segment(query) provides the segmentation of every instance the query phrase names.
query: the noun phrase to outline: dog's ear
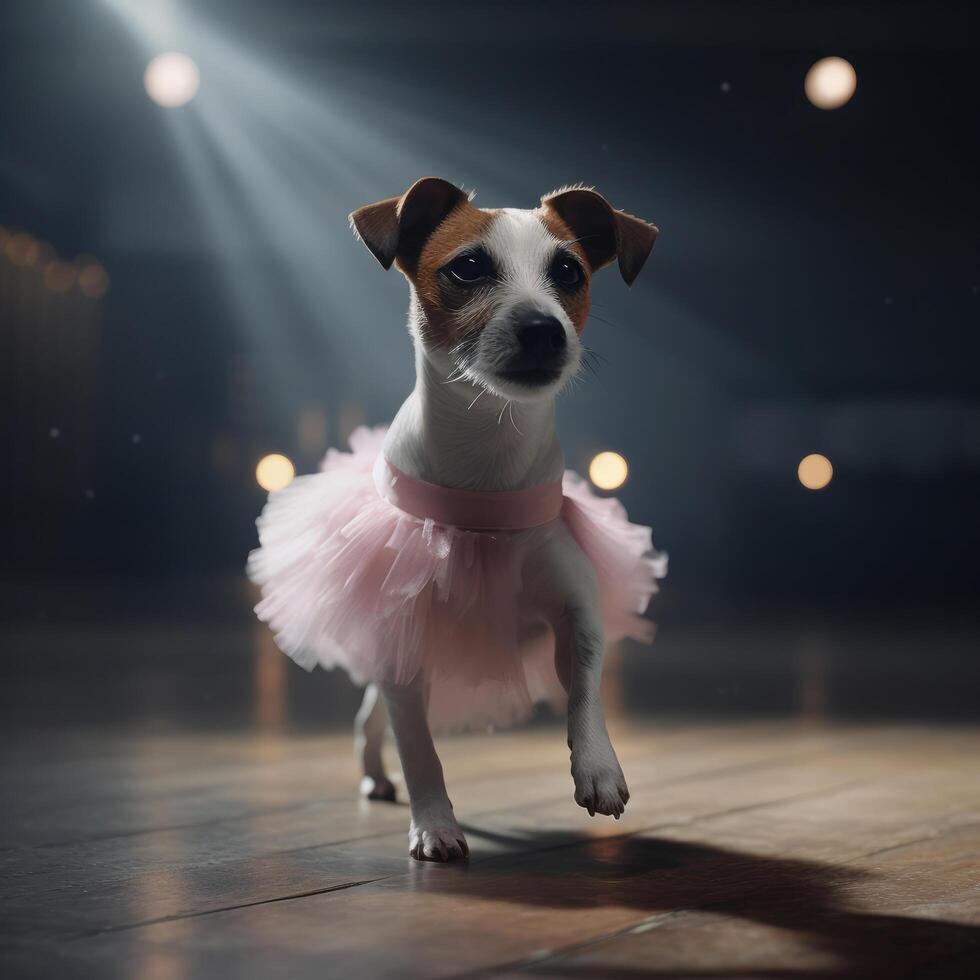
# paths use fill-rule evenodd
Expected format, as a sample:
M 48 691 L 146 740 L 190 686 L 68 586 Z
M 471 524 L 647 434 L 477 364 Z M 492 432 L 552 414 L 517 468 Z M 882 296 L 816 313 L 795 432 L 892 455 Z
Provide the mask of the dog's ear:
M 593 271 L 602 268 L 617 258 L 620 271 L 627 285 L 631 285 L 639 273 L 653 246 L 659 231 L 657 227 L 627 213 L 615 210 L 603 196 L 594 190 L 583 188 L 572 188 L 557 191 L 542 198 L 542 205 L 552 210 L 571 230 L 582 247 Z
M 423 177 L 415 182 L 404 194 L 361 207 L 350 214 L 349 221 L 360 238 L 385 269 L 389 269 L 397 258 L 402 268 L 411 268 L 417 260 L 426 240 L 439 223 L 456 207 L 469 199 L 467 193 L 447 181 L 437 177 Z

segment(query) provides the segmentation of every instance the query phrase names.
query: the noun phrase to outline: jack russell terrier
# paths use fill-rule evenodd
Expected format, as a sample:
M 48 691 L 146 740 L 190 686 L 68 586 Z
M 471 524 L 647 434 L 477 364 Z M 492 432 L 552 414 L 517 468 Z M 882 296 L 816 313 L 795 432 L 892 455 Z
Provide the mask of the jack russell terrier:
M 256 613 L 274 629 L 279 646 L 305 668 L 340 666 L 367 689 L 356 725 L 365 796 L 393 800 L 396 792 L 382 764 L 382 739 L 391 722 L 410 800 L 410 855 L 423 861 L 466 857 L 468 847 L 449 798 L 431 730 L 510 724 L 527 717 L 536 701 L 567 702 L 567 729 L 575 801 L 591 813 L 619 817 L 629 799 L 627 784 L 606 729 L 599 691 L 604 644 L 624 636 L 652 639 L 652 624 L 641 616 L 666 569 L 666 556 L 653 550 L 650 529 L 630 523 L 618 500 L 597 497 L 565 464 L 555 429 L 555 398 L 580 369 L 592 273 L 615 261 L 627 285 L 635 281 L 654 243 L 658 228 L 612 207 L 602 195 L 585 187 L 568 187 L 546 196 L 535 210 L 477 208 L 468 194 L 445 180 L 426 176 L 401 195 L 359 208 L 349 217 L 355 232 L 386 270 L 394 264 L 409 282 L 409 327 L 415 350 L 417 384 L 388 429 L 358 429 L 351 435 L 351 452 L 329 451 L 320 471 L 271 494 L 258 524 L 261 545 L 249 558 L 249 574 L 263 589 Z

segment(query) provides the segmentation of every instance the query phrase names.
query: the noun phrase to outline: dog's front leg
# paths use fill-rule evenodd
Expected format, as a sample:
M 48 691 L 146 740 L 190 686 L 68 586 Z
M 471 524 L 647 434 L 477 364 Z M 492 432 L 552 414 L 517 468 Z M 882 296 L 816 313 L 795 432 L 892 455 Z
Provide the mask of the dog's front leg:
M 568 595 L 556 631 L 556 666 L 568 692 L 568 744 L 571 751 L 571 770 L 575 786 L 574 800 L 592 815 L 599 813 L 620 818 L 629 799 L 627 784 L 607 732 L 600 696 L 600 684 L 604 643 L 602 623 L 599 615 L 598 594 L 593 575 L 583 571 Z
M 395 739 L 410 800 L 411 822 L 409 834 L 410 853 L 415 859 L 444 861 L 468 856 L 468 847 L 463 832 L 455 818 L 452 805 L 447 795 L 441 763 L 434 747 L 426 716 L 424 679 L 420 673 L 409 685 L 386 684 L 381 687 Z

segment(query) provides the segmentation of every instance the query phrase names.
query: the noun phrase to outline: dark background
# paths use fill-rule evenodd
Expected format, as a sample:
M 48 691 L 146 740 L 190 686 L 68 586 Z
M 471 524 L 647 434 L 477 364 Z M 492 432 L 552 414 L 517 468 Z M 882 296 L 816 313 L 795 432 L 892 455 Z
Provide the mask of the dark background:
M 42 724 L 50 707 L 91 724 L 119 715 L 161 726 L 186 715 L 202 725 L 254 720 L 273 669 L 285 721 L 346 721 L 355 696 L 340 677 L 306 676 L 276 654 L 248 613 L 254 596 L 241 574 L 264 496 L 253 475 L 262 454 L 283 451 L 305 472 L 356 423 L 388 421 L 413 384 L 404 281 L 383 272 L 347 229 L 347 212 L 435 173 L 477 190 L 481 206 L 531 206 L 552 187 L 582 180 L 662 229 L 652 258 L 631 291 L 610 271 L 598 278 L 588 341 L 602 357 L 600 371 L 561 400 L 560 429 L 569 465 L 584 470 L 595 451 L 615 448 L 632 464 L 619 497 L 671 555 L 671 571 L 654 609 L 661 633 L 653 652 L 627 649 L 621 672 L 629 706 L 665 710 L 941 715 L 976 714 L 980 449 L 980 115 L 977 32 L 967 3 L 433 3 L 81 0 L 7 0 L 0 11 L 0 226 L 29 233 L 64 259 L 91 252 L 107 269 L 112 284 L 102 300 L 45 293 L 41 270 L 0 259 L 3 504 L 0 544 L 6 719 L 16 725 Z M 187 107 L 166 110 L 148 100 L 141 79 L 147 60 L 162 50 L 183 50 L 201 67 L 201 92 Z M 848 58 L 859 77 L 855 98 L 836 112 L 814 108 L 802 92 L 807 68 L 827 54 Z M 796 479 L 798 460 L 814 451 L 830 457 L 836 474 L 826 490 L 809 492 Z

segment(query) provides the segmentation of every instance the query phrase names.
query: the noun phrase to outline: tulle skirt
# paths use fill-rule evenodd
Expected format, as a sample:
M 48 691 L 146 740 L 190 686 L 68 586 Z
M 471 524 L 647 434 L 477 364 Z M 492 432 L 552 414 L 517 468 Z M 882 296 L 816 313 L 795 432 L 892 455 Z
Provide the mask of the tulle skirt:
M 343 667 L 358 685 L 379 680 L 408 684 L 422 669 L 429 683 L 429 721 L 437 730 L 506 726 L 527 718 L 535 701 L 560 702 L 564 695 L 554 666 L 554 632 L 528 621 L 522 600 L 524 559 L 561 522 L 593 564 L 599 583 L 601 610 L 607 641 L 628 637 L 651 641 L 654 625 L 642 615 L 666 570 L 666 556 L 653 550 L 650 528 L 630 523 L 617 499 L 597 497 L 575 472 L 565 471 L 561 517 L 551 524 L 520 531 L 480 532 L 439 525 L 402 512 L 379 494 L 372 471 L 382 447 L 385 428 L 359 428 L 351 435 L 351 452 L 329 450 L 319 473 L 297 478 L 287 488 L 271 493 L 258 522 L 260 547 L 249 556 L 248 573 L 263 591 L 255 613 L 273 629 L 279 647 L 305 669 Z

